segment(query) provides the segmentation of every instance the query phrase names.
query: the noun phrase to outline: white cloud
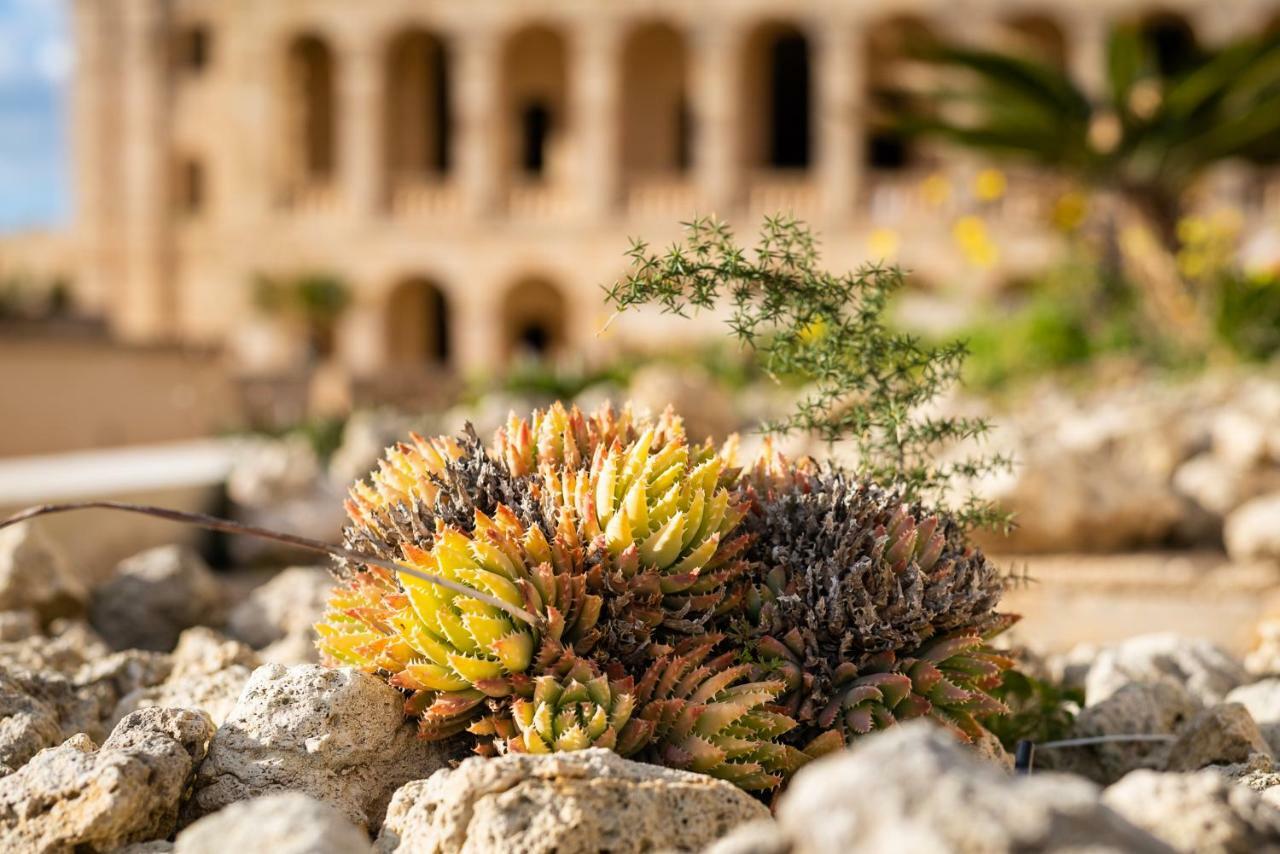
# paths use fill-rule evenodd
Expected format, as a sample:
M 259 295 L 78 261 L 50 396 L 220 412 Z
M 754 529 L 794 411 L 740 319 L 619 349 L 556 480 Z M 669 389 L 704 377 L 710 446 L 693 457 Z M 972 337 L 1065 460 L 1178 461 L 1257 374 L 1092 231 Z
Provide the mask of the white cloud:
M 54 83 L 61 83 L 67 79 L 71 70 L 73 62 L 73 54 L 69 42 L 64 38 L 54 38 L 46 41 L 40 45 L 36 53 L 35 62 L 35 67 L 38 73 L 47 80 Z

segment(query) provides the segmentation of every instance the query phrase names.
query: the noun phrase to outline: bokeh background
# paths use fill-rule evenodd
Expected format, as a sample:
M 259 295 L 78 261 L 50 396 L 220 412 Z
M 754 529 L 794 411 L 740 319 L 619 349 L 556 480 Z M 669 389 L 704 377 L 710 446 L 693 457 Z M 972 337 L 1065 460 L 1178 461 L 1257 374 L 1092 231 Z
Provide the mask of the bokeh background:
M 625 275 L 630 238 L 666 245 L 694 215 L 716 214 L 748 241 L 763 217 L 783 213 L 811 224 L 834 271 L 879 261 L 903 266 L 908 282 L 894 303 L 894 322 L 931 340 L 968 340 L 967 384 L 942 406 L 995 417 L 992 447 L 1016 458 L 1014 471 L 976 485 L 1018 516 L 1014 535 L 982 534 L 983 545 L 1036 580 L 1012 594 L 1038 642 L 1051 647 L 1173 628 L 1242 649 L 1256 642 L 1253 627 L 1280 604 L 1280 147 L 1280 7 L 1273 2 L 897 2 L 578 2 L 463 3 L 452 0 L 0 0 L 0 509 L 65 498 L 126 498 L 206 510 L 336 540 L 344 488 L 406 431 L 492 430 L 507 414 L 558 399 L 680 408 L 695 435 L 743 432 L 748 450 L 761 420 L 788 411 L 801 389 L 761 375 L 713 314 L 689 321 L 640 310 L 611 320 L 601 287 Z M 150 543 L 197 536 L 157 523 L 90 515 L 47 522 L 93 573 Z M 281 561 L 248 543 L 200 543 L 222 564 Z M 793 435 L 790 453 L 842 454 Z

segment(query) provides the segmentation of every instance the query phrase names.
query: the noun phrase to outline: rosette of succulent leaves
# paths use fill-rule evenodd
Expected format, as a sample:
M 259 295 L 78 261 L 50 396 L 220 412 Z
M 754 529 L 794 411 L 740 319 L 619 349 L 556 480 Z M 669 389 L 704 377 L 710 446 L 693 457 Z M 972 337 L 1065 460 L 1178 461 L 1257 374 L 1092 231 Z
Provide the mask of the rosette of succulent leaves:
M 346 548 L 450 581 L 448 588 L 410 574 L 348 561 L 317 630 L 323 659 L 380 674 L 406 695 L 406 709 L 427 739 L 471 739 L 480 753 L 569 751 L 598 745 L 641 760 L 710 774 L 751 790 L 775 789 L 811 757 L 906 718 L 929 716 L 965 740 L 984 739 L 983 718 L 1002 711 L 991 693 L 1011 662 L 987 645 L 1011 621 L 995 612 L 1003 579 L 951 518 L 812 461 L 790 462 L 769 449 L 743 471 L 733 457 L 735 445 L 693 444 L 671 410 L 654 420 L 606 407 L 589 414 L 557 404 L 528 418 L 512 417 L 487 446 L 469 429 L 458 437 L 412 438 L 388 450 L 375 473 L 350 491 Z

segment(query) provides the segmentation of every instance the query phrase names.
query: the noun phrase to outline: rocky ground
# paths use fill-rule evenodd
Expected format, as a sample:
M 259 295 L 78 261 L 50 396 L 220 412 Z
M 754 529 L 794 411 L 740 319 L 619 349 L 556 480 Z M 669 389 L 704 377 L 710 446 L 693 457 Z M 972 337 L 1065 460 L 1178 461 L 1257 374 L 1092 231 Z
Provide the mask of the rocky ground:
M 1014 775 L 1008 755 L 980 756 L 922 722 L 864 739 L 853 749 L 807 766 L 771 809 L 730 785 L 699 775 L 631 762 L 602 749 L 548 757 L 464 758 L 455 748 L 420 741 L 402 715 L 402 697 L 376 677 L 312 662 L 310 629 L 330 580 L 321 568 L 292 568 L 245 593 L 181 548 L 154 549 L 122 562 L 111 579 L 89 590 L 36 529 L 18 526 L 0 536 L 0 851 L 478 852 L 705 851 L 720 854 L 894 850 L 1019 851 L 1280 851 L 1280 631 L 1266 628 L 1264 642 L 1244 661 L 1206 641 L 1167 633 L 1028 661 L 1040 676 L 1087 691 L 1071 736 L 1157 735 L 1166 740 L 1039 750 L 1032 775 Z
M 0 851 L 357 852 L 715 852 L 719 854 L 916 851 L 1280 851 L 1280 382 L 1255 377 L 1114 390 L 1086 397 L 1044 391 L 1001 422 L 993 441 L 1019 460 L 1013 474 L 982 486 L 1021 516 L 1015 540 L 987 543 L 994 550 L 1021 553 L 1037 582 L 1010 592 L 1008 607 L 1027 616 L 1012 640 L 1030 648 L 1023 667 L 1052 684 L 1083 689 L 1086 700 L 1066 736 L 1155 738 L 1038 750 L 1031 775 L 1014 774 L 1010 756 L 975 753 L 922 723 L 899 727 L 806 767 L 770 808 L 725 783 L 592 750 L 549 757 L 466 758 L 451 746 L 422 743 L 402 717 L 402 696 L 374 676 L 317 664 L 310 631 L 331 582 L 322 568 L 300 566 L 267 575 L 213 573 L 196 554 L 178 547 L 153 548 L 120 563 L 108 579 L 80 574 L 34 526 L 0 531 Z M 336 542 L 343 486 L 370 466 L 385 445 L 410 429 L 448 429 L 389 415 L 364 415 L 350 424 L 343 446 L 326 466 L 297 440 L 250 445 L 228 489 L 240 518 Z M 747 395 L 729 406 L 692 373 L 678 379 L 649 372 L 631 396 L 678 400 L 694 432 L 731 430 L 773 404 Z M 447 416 L 496 420 L 519 401 L 495 399 Z M 280 559 L 246 543 L 236 555 L 241 561 Z

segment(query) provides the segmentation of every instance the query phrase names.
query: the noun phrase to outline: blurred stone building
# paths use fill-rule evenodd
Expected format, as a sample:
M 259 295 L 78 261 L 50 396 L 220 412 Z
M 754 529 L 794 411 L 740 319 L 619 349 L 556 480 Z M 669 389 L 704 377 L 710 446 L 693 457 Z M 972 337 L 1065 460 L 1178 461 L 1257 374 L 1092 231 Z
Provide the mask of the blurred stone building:
M 851 268 L 870 257 L 891 256 L 927 282 L 966 280 L 990 287 L 1043 263 L 1055 242 L 1046 209 L 1061 192 L 1045 177 L 1009 167 L 993 175 L 971 160 L 913 144 L 890 129 L 879 110 L 886 94 L 921 84 L 928 71 L 909 61 L 903 46 L 922 33 L 977 43 L 1017 46 L 1065 66 L 1089 87 L 1101 87 L 1107 28 L 1117 19 L 1138 17 L 1162 56 L 1257 31 L 1276 19 L 1276 2 L 1171 0 L 1159 8 L 1118 0 L 473 0 L 75 0 L 74 132 L 77 214 L 73 236 L 76 295 L 126 341 L 227 345 L 249 371 L 280 372 L 306 358 L 304 336 L 254 307 L 254 280 L 324 274 L 347 284 L 349 300 L 322 346 L 354 377 L 440 366 L 463 372 L 497 367 L 522 350 L 556 355 L 608 346 L 600 285 L 621 275 L 629 236 L 660 245 L 678 236 L 680 220 L 712 211 L 748 234 L 763 215 L 790 210 L 820 231 L 828 264 Z M 976 211 L 1000 257 L 974 266 L 956 243 L 955 222 Z M 1250 184 L 1242 205 L 1251 212 L 1280 206 L 1274 181 Z M 649 318 L 628 318 L 609 336 L 660 339 L 664 328 Z

